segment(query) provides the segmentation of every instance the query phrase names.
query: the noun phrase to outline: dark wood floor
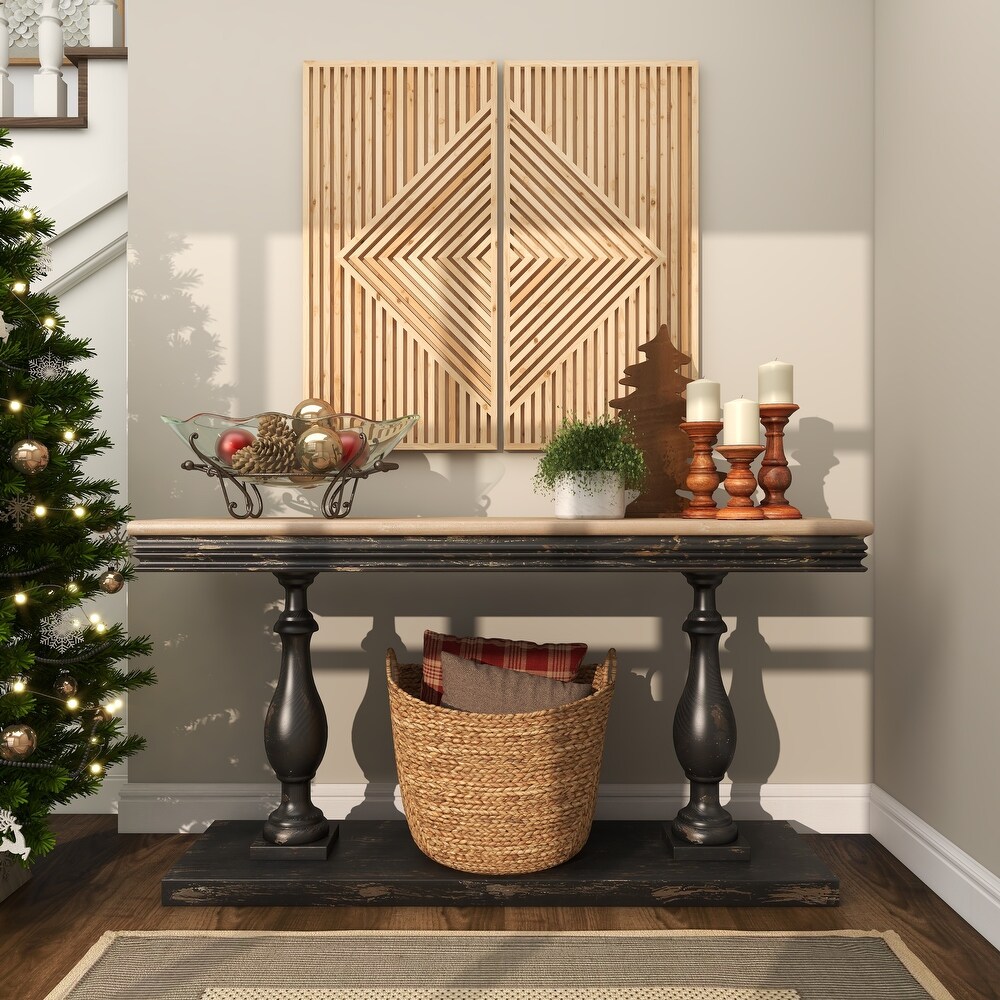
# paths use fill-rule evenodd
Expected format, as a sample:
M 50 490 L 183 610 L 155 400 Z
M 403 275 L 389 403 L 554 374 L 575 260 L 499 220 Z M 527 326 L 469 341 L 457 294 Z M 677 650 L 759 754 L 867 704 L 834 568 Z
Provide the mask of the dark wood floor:
M 572 930 L 704 928 L 750 930 L 810 930 L 867 929 L 895 930 L 959 1000 L 1000 1000 L 1000 954 L 869 836 L 813 836 L 810 843 L 842 880 L 842 906 L 835 908 L 452 908 L 162 908 L 159 879 L 192 842 L 184 835 L 118 835 L 114 816 L 62 816 L 54 821 L 61 846 L 35 866 L 33 880 L 0 905 L 0 1000 L 41 1000 L 105 930 L 129 929 L 296 930 L 339 929 L 446 929 Z

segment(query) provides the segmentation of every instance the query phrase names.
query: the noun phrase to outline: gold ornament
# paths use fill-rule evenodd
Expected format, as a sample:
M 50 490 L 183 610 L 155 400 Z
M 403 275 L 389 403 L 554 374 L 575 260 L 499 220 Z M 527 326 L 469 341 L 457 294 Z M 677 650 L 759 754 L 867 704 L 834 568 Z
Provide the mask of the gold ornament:
M 116 570 L 109 568 L 100 578 L 99 585 L 104 592 L 110 594 L 116 594 L 121 590 L 125 583 L 125 579 L 122 573 Z
M 34 475 L 44 470 L 49 462 L 49 449 L 42 443 L 32 439 L 22 439 L 13 446 L 10 453 L 10 458 L 15 469 L 25 475 Z
M 292 426 L 295 432 L 299 436 L 315 426 L 322 426 L 324 418 L 328 418 L 336 415 L 336 411 L 330 403 L 318 398 L 307 398 L 296 405 L 292 412 Z
M 305 432 L 299 437 L 296 447 L 295 456 L 297 465 L 308 472 L 323 475 L 336 471 L 340 461 L 343 451 L 339 434 L 330 428 L 318 426 Z
M 66 698 L 76 694 L 78 689 L 78 682 L 69 672 L 63 671 L 58 674 L 53 685 L 53 689 L 56 695 Z
M 0 756 L 3 760 L 15 762 L 27 759 L 37 748 L 37 736 L 35 732 L 30 726 L 19 723 L 15 723 L 0 730 Z

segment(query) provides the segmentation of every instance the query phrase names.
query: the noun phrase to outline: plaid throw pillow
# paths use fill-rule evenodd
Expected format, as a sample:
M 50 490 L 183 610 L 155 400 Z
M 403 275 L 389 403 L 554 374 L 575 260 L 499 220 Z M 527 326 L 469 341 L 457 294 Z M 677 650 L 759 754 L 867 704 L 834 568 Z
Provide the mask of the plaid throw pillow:
M 573 680 L 587 652 L 587 645 L 582 643 L 554 644 L 537 644 L 532 642 L 478 637 L 458 637 L 425 630 L 424 641 L 421 699 L 436 706 L 441 703 L 443 688 L 441 665 L 441 652 L 446 651 L 460 657 L 495 666 L 528 672 L 563 681 Z

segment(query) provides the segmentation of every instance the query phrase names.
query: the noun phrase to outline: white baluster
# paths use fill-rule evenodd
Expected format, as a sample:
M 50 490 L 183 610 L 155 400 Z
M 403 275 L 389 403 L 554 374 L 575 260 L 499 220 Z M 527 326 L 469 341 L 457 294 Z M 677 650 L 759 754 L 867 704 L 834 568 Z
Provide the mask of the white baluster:
M 119 47 L 123 46 L 122 29 L 122 23 L 116 0 L 91 0 L 89 13 L 90 21 L 89 39 L 91 47 Z
M 5 4 L 0 4 L 0 117 L 10 117 L 14 116 L 13 93 L 13 86 L 9 74 L 9 54 L 10 38 L 9 23 Z
M 63 29 L 58 0 L 43 0 L 38 27 L 38 47 L 40 67 L 34 78 L 34 115 L 41 117 L 65 117 L 67 113 L 67 86 L 63 76 L 62 66 L 64 55 Z

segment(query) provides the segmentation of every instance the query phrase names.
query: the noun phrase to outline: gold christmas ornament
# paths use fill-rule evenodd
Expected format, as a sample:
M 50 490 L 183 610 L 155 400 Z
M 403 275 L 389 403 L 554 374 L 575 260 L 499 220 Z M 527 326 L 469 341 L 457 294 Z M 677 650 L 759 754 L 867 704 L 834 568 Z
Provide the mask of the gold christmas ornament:
M 78 687 L 78 682 L 69 672 L 63 671 L 58 674 L 53 685 L 53 689 L 55 694 L 64 698 L 68 698 L 77 693 Z
M 336 471 L 343 452 L 340 436 L 336 431 L 326 427 L 316 426 L 302 434 L 299 438 L 296 446 L 295 455 L 297 465 L 308 472 L 323 475 Z
M 49 462 L 49 449 L 42 443 L 32 439 L 24 439 L 14 444 L 10 453 L 10 459 L 15 469 L 25 475 L 34 475 L 44 470 Z
M 110 594 L 116 594 L 121 590 L 125 583 L 125 579 L 122 573 L 116 570 L 109 568 L 100 578 L 99 585 L 104 592 Z
M 13 762 L 26 760 L 37 748 L 37 736 L 35 732 L 30 726 L 20 723 L 15 723 L 0 730 L 0 759 Z
M 336 411 L 330 403 L 318 398 L 306 398 L 296 405 L 292 412 L 292 427 L 298 437 L 315 426 L 320 426 L 320 421 L 324 418 L 335 416 Z

